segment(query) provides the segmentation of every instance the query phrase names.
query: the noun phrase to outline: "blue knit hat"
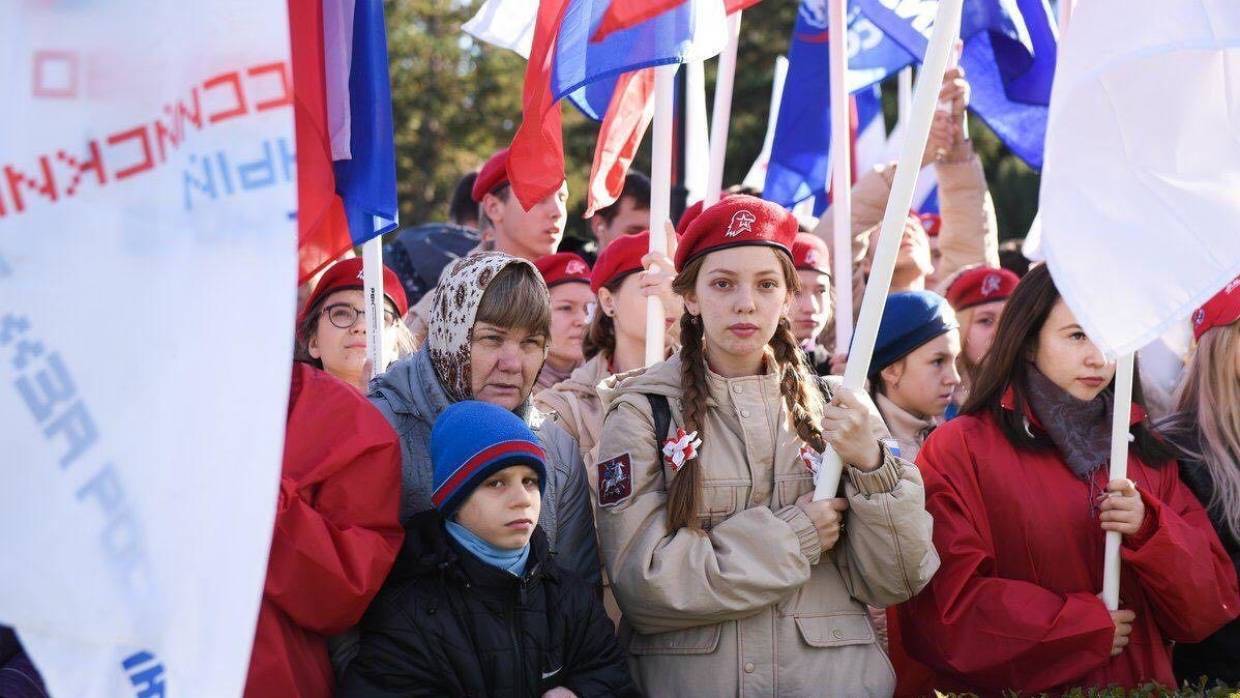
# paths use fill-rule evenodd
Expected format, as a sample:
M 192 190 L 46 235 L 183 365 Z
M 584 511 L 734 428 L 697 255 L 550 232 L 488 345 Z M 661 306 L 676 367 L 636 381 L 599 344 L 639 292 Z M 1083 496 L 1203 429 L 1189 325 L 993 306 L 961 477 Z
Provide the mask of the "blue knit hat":
M 432 504 L 448 518 L 490 474 L 515 465 L 526 465 L 538 472 L 540 493 L 544 489 L 546 477 L 545 454 L 535 435 L 521 419 L 511 412 L 493 404 L 473 400 L 456 402 L 445 409 L 432 427 L 430 449 L 433 468 Z
M 911 291 L 891 294 L 886 301 L 868 373 L 871 380 L 886 367 L 896 362 L 930 340 L 959 327 L 955 314 L 942 296 L 928 291 Z

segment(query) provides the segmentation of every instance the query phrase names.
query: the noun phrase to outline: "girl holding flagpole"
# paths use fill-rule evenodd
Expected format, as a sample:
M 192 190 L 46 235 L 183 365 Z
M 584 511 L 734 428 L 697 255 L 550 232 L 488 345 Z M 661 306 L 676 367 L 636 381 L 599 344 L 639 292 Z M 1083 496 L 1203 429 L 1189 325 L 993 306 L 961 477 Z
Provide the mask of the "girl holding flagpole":
M 1240 281 L 1240 276 L 1193 314 L 1193 328 L 1198 344 L 1180 388 L 1177 413 L 1168 420 L 1164 430 L 1170 441 L 1181 450 L 1181 477 L 1203 504 L 1236 569 L 1240 574 Z M 1240 621 L 1234 621 L 1199 643 L 1178 643 L 1174 651 L 1175 672 L 1178 679 L 1194 684 L 1204 676 L 1208 682 L 1221 681 L 1232 686 L 1240 684 Z
M 1107 482 L 1111 424 L 1111 385 L 1116 369 L 1090 341 L 1060 296 L 1045 265 L 1032 269 L 1010 296 L 988 356 L 960 416 L 934 430 L 916 460 L 924 471 L 936 547 L 944 553 L 942 567 L 924 592 L 898 608 L 903 649 L 938 673 L 935 688 L 986 694 L 1007 690 L 1059 693 L 1073 687 L 1136 686 L 1149 681 L 1174 686 L 1169 644 L 1203 639 L 1240 613 L 1236 575 L 1206 515 L 1169 460 L 1170 448 L 1152 434 L 1143 411 L 1139 378 L 1134 377 L 1128 479 Z M 1108 530 L 1123 534 L 1123 568 L 1119 611 L 1109 611 L 1098 595 L 1102 585 L 1104 537 Z
M 595 461 L 600 547 L 627 625 L 634 631 L 628 644 L 640 686 L 648 695 L 822 694 L 889 695 L 895 686 L 892 668 L 876 639 L 865 605 L 888 606 L 919 592 L 938 565 L 917 468 L 893 456 L 879 440 L 886 432 L 867 396 L 815 380 L 785 317 L 799 283 L 790 252 L 798 224 L 787 210 L 750 196 L 733 196 L 707 208 L 689 227 L 677 248 L 675 289 L 684 299 L 680 349 L 674 356 L 601 391 L 606 411 Z M 848 463 L 844 498 L 812 501 L 814 470 L 828 444 Z

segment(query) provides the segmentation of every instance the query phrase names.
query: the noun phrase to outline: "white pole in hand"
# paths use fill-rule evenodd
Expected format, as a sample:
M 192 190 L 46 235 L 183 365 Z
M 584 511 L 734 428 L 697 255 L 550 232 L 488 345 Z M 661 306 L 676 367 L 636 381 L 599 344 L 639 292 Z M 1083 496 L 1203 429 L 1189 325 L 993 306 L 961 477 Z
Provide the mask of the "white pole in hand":
M 367 344 L 367 355 L 371 365 L 372 375 L 362 376 L 368 382 L 373 376 L 383 372 L 385 366 L 383 352 L 383 312 L 384 306 L 383 283 L 382 236 L 376 236 L 363 244 L 363 299 Z
M 1109 480 L 1126 478 L 1130 429 L 1130 418 L 1134 370 L 1134 353 L 1127 353 L 1119 357 L 1115 379 Z M 1113 611 L 1119 608 L 1120 556 L 1121 534 L 1115 531 L 1107 531 L 1105 539 L 1105 549 L 1102 598 L 1108 609 Z
M 829 45 L 829 69 L 831 128 L 830 157 L 833 224 L 833 265 L 836 300 L 835 324 L 837 353 L 847 353 L 852 336 L 852 319 L 851 180 L 851 143 L 849 93 L 847 79 L 847 0 L 828 0 L 828 25 L 831 29 Z
M 655 88 L 655 112 L 653 121 L 651 191 L 649 251 L 667 252 L 665 223 L 670 217 L 671 172 L 673 149 L 672 140 L 674 81 L 677 64 L 656 67 Z M 645 362 L 648 367 L 664 359 L 665 315 L 661 299 L 651 295 L 647 300 Z
M 729 128 L 741 17 L 739 10 L 728 16 L 728 33 L 727 42 L 719 57 L 715 88 L 710 135 L 710 157 L 706 192 L 704 198 L 704 208 L 717 203 L 721 195 L 726 147 Z
M 912 198 L 944 74 L 959 31 L 962 0 L 942 0 L 939 5 L 923 65 L 917 77 L 909 123 L 881 226 L 875 254 L 850 350 L 843 383 L 844 389 L 862 391 L 871 360 L 884 305 L 889 291 L 895 261 Z M 843 465 L 837 453 L 828 447 L 817 475 L 814 499 L 833 498 L 838 490 Z

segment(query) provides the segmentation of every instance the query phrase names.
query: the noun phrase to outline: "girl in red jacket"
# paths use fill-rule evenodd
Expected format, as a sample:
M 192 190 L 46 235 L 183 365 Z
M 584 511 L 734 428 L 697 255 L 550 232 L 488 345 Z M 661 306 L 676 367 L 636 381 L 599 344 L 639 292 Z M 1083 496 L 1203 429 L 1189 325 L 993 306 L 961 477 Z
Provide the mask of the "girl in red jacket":
M 1151 681 L 1173 686 L 1169 642 L 1201 640 L 1237 615 L 1240 603 L 1235 572 L 1200 504 L 1180 480 L 1166 445 L 1151 436 L 1142 407 L 1139 380 L 1135 380 L 1128 479 L 1107 481 L 1114 366 L 1088 338 L 1060 297 L 1047 269 L 1041 265 L 1019 283 L 1001 319 L 992 347 L 960 416 L 935 430 L 916 459 L 927 484 L 927 508 L 934 517 L 934 542 L 943 564 L 926 589 L 898 611 L 905 650 L 938 672 L 936 688 L 995 694 L 1004 689 L 1059 692 L 1075 686 L 1134 686 Z M 1109 612 L 1098 597 L 1102 581 L 1105 532 L 1122 533 L 1121 611 Z

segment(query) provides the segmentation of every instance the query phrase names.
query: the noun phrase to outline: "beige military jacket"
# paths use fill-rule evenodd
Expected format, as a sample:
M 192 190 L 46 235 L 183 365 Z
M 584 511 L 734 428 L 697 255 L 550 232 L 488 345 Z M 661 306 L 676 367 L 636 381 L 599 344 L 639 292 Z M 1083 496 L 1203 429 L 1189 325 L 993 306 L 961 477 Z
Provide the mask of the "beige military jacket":
M 681 366 L 678 355 L 601 392 L 606 412 L 597 452 L 597 519 L 601 551 L 625 620 L 634 630 L 628 648 L 641 689 L 650 696 L 822 696 L 891 695 L 896 684 L 892 665 L 878 643 L 865 604 L 882 607 L 908 600 L 926 584 L 940 563 L 931 541 L 932 520 L 925 510 L 922 480 L 916 467 L 885 452 L 882 466 L 869 474 L 847 466 L 843 488 L 850 504 L 841 538 L 833 550 L 823 553 L 813 522 L 793 501 L 814 487 L 800 454 L 803 445 L 789 423 L 775 374 L 727 379 L 710 373 L 710 392 L 700 455 L 704 486 L 699 514 L 705 533 L 687 529 L 669 532 L 666 520 L 667 489 L 675 474 L 657 453 L 648 393 L 667 396 L 672 411 L 672 433 L 680 422 Z M 887 435 L 876 410 L 871 416 L 876 439 Z

